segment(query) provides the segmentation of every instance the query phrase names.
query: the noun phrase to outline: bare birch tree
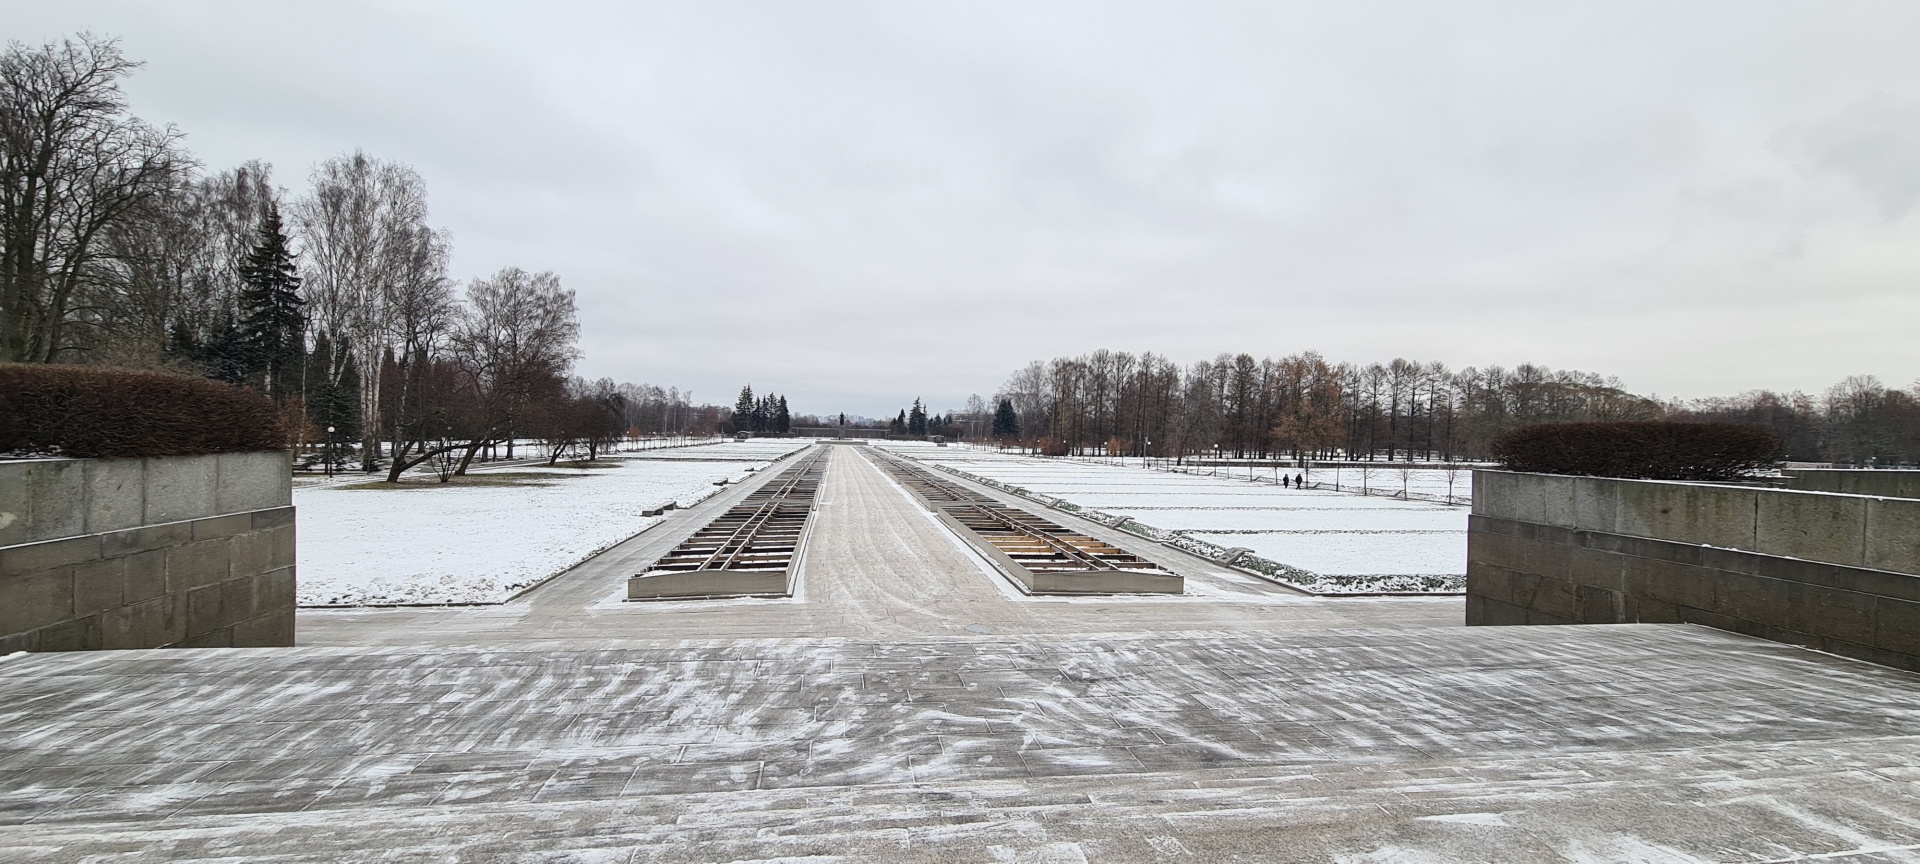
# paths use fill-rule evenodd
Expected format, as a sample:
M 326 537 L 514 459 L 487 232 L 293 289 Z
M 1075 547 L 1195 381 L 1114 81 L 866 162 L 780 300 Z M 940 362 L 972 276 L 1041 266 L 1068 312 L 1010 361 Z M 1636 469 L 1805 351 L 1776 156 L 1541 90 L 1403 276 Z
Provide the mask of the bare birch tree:
M 424 184 L 413 168 L 377 159 L 358 151 L 322 162 L 312 173 L 312 190 L 293 206 L 294 223 L 303 243 L 303 273 L 312 325 L 336 347 L 330 369 L 324 371 L 332 384 L 343 380 L 347 362 L 353 363 L 359 376 L 363 463 L 370 471 L 378 455 L 380 378 L 383 357 L 396 347 L 390 310 L 414 266 L 421 232 L 426 230 L 427 205 Z

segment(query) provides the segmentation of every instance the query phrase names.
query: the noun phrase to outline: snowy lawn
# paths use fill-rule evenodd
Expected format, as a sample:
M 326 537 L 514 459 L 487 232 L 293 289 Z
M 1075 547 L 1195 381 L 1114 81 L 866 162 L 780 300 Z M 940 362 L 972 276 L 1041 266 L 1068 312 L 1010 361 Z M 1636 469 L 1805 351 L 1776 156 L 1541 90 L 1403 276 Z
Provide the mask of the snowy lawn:
M 1441 501 L 1451 500 L 1462 504 L 1471 502 L 1472 470 L 1464 468 L 1456 470 L 1413 468 L 1332 466 L 1313 469 L 1307 480 L 1322 487 L 1345 491 L 1363 489 L 1372 495 L 1390 495 L 1403 492 L 1410 497 Z
M 303 606 L 394 604 L 497 603 L 624 540 L 664 519 L 640 514 L 672 502 L 684 508 L 720 490 L 717 480 L 737 481 L 767 462 L 663 460 L 620 454 L 589 468 L 521 468 L 484 472 L 446 486 L 429 479 L 414 479 L 397 488 L 378 483 L 294 490 L 298 512 L 298 603 Z
M 1238 564 L 1317 593 L 1425 592 L 1456 593 L 1465 588 L 1467 511 L 1464 507 L 1327 489 L 1296 490 L 1234 478 L 1150 470 L 1134 465 L 1009 455 L 982 448 L 898 448 L 904 455 L 1073 504 L 1101 522 L 1134 521 L 1127 530 L 1212 556 L 1236 547 L 1253 551 Z M 1444 495 L 1445 471 L 1415 472 L 1408 475 L 1408 487 L 1439 485 Z M 1369 471 L 1368 482 L 1376 492 L 1389 477 L 1397 490 L 1402 478 L 1400 471 Z M 1342 470 L 1341 484 L 1362 479 L 1358 471 Z M 1313 479 L 1331 484 L 1331 471 L 1319 471 Z M 1463 471 L 1456 480 L 1456 494 L 1467 494 L 1460 477 L 1471 477 Z
M 744 442 L 730 442 L 646 451 L 636 451 L 626 455 L 641 459 L 698 461 L 705 460 L 728 460 L 769 461 L 817 443 L 812 439 L 754 439 Z

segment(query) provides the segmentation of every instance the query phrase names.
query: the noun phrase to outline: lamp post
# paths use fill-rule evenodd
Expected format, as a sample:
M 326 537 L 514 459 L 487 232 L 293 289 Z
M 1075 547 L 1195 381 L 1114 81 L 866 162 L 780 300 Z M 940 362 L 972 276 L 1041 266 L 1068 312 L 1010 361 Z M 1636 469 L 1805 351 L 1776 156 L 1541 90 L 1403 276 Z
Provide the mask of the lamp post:
M 326 452 L 326 476 L 330 479 L 332 475 L 332 470 L 334 454 L 334 437 L 335 428 L 332 424 L 325 428 L 327 433 Z

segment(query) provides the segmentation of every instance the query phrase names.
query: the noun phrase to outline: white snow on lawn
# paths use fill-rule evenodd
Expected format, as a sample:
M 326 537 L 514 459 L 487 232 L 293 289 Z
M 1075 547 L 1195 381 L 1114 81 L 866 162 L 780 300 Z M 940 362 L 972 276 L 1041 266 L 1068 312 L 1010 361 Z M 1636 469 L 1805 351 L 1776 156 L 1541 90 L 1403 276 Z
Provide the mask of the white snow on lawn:
M 1130 463 L 1038 458 L 971 448 L 920 449 L 904 454 L 1113 516 L 1130 516 L 1136 523 L 1227 548 L 1245 547 L 1259 558 L 1299 572 L 1286 577 L 1309 589 L 1338 593 L 1377 591 L 1453 590 L 1434 586 L 1457 584 L 1465 576 L 1468 511 L 1463 507 L 1321 488 L 1300 491 L 1236 478 L 1152 470 Z M 1409 490 L 1430 491 L 1436 482 L 1445 494 L 1446 471 L 1411 472 Z M 1377 494 L 1389 476 L 1387 470 L 1370 470 L 1368 480 Z M 1464 497 L 1471 473 L 1462 471 L 1455 478 L 1455 493 Z M 1342 469 L 1341 483 L 1361 480 L 1358 470 Z M 1312 478 L 1330 485 L 1334 473 L 1322 468 Z M 1401 476 L 1393 469 L 1390 482 L 1397 491 Z
M 1423 509 L 1395 510 L 1371 507 L 1361 508 L 1340 507 L 1336 505 L 1310 508 L 1214 509 L 1149 509 L 1103 508 L 1105 512 L 1132 517 L 1136 520 L 1165 530 L 1186 532 L 1361 531 L 1465 531 L 1468 513 L 1462 509 L 1437 506 Z
M 487 486 L 410 483 L 406 488 L 310 488 L 293 492 L 299 520 L 298 601 L 301 606 L 395 604 L 497 603 L 665 519 L 639 515 L 670 502 L 686 507 L 720 490 L 716 480 L 737 481 L 765 463 L 614 458 L 621 467 L 588 469 L 516 468 L 498 472 L 509 475 L 536 474 L 539 485 Z
M 1454 532 L 1398 533 L 1311 533 L 1215 534 L 1203 532 L 1188 532 L 1190 536 L 1226 547 L 1244 547 L 1252 550 L 1254 555 L 1314 573 L 1330 576 L 1355 575 L 1446 575 L 1445 567 L 1436 563 L 1464 557 L 1464 535 Z
M 773 460 L 816 443 L 811 439 L 752 439 L 744 442 L 727 442 L 682 447 L 635 451 L 629 454 L 635 458 L 662 460 Z

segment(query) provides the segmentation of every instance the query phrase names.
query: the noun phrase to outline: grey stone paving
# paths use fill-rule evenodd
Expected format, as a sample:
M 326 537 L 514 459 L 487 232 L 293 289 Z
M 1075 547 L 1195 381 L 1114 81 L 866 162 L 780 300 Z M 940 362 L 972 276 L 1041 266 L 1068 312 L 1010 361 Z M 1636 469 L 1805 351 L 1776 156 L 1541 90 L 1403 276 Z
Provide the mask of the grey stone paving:
M 641 537 L 506 608 L 303 615 L 307 648 L 39 654 L 0 661 L 0 860 L 399 861 L 1654 861 L 1920 861 L 1920 676 L 1707 629 L 1681 626 L 1457 628 L 1459 602 L 1307 599 L 1221 572 L 1187 571 L 1204 596 L 1154 601 L 1040 602 L 1012 598 L 856 454 L 837 453 L 801 601 L 668 606 L 611 601 L 646 544 L 676 542 L 671 532 Z
M 1204 860 L 1307 860 L 1417 849 L 1446 860 L 1688 860 L 1748 861 L 1920 843 L 1920 679 L 1889 670 L 1693 627 L 1617 627 L 1327 632 L 1291 637 L 1199 633 L 1149 639 L 894 642 L 822 640 L 697 643 L 653 649 L 473 653 L 432 649 L 315 649 L 40 655 L 1 664 L 0 833 L 13 860 L 68 860 L 132 849 L 171 859 L 323 859 L 594 855 L 594 860 L 753 860 L 825 854 L 896 860 L 1150 860 L 1182 848 Z

